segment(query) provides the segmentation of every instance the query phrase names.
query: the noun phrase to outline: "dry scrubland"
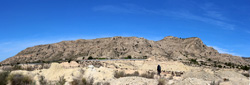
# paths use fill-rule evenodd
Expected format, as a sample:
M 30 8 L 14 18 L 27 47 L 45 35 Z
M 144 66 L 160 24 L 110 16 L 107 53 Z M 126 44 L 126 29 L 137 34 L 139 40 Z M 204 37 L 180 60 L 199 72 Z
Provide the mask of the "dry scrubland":
M 4 83 L 22 85 L 27 84 L 34 85 L 249 85 L 249 78 L 243 75 L 244 71 L 239 70 L 235 69 L 222 69 L 199 67 L 195 67 L 184 65 L 183 63 L 176 61 L 159 61 L 153 59 L 149 59 L 145 60 L 123 60 L 101 61 L 90 61 L 83 64 L 79 64 L 73 61 L 69 62 L 57 63 L 52 63 L 49 69 L 39 69 L 32 71 L 19 70 L 11 71 L 10 73 L 2 71 L 0 71 L 1 80 L 5 80 L 0 82 L 2 84 Z M 158 64 L 162 66 L 162 71 L 161 76 L 156 76 L 156 68 Z

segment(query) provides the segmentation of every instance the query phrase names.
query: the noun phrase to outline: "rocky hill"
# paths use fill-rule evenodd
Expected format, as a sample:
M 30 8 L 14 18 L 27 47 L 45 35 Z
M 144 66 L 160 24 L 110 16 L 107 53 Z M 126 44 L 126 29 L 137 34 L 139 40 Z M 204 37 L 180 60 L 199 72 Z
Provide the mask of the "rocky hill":
M 81 39 L 73 41 L 64 41 L 57 43 L 52 44 L 40 45 L 28 48 L 20 52 L 16 55 L 1 62 L 3 64 L 23 63 L 28 62 L 52 61 L 65 60 L 70 60 L 68 59 L 74 60 L 80 57 L 87 58 L 91 56 L 95 58 L 123 58 L 129 56 L 133 58 L 153 57 L 158 58 L 170 59 L 182 61 L 193 59 L 201 60 L 205 61 L 209 60 L 226 63 L 227 62 L 233 63 L 241 65 L 248 65 L 249 63 L 244 60 L 240 57 L 227 54 L 221 54 L 216 50 L 211 47 L 206 46 L 201 39 L 196 37 L 188 38 L 184 39 L 171 36 L 168 36 L 161 40 L 157 41 L 148 40 L 143 38 L 133 37 L 121 37 L 101 38 L 89 40 Z

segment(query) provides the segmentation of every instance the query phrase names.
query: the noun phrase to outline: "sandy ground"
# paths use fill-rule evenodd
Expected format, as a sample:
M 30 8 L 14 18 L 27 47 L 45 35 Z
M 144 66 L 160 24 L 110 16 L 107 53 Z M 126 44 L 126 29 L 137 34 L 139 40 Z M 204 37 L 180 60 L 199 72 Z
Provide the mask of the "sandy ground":
M 71 85 L 72 80 L 79 80 L 81 81 L 84 77 L 89 82 L 92 78 L 94 81 L 94 85 L 101 82 L 108 82 L 112 85 L 157 85 L 159 77 L 156 76 L 154 79 L 150 79 L 136 76 L 128 77 L 115 78 L 114 76 L 114 72 L 118 70 L 119 71 L 123 71 L 126 73 L 132 73 L 136 71 L 138 71 L 140 74 L 150 72 L 148 71 L 155 72 L 156 72 L 156 69 L 157 65 L 161 65 L 162 69 L 162 71 L 169 72 L 183 72 L 183 75 L 179 76 L 176 76 L 170 73 L 166 73 L 166 74 L 162 73 L 162 78 L 166 81 L 166 85 L 209 85 L 213 82 L 218 83 L 218 82 L 222 85 L 249 85 L 249 79 L 238 72 L 234 70 L 226 69 L 222 69 L 217 71 L 213 71 L 213 69 L 197 67 L 193 67 L 185 65 L 183 63 L 175 61 L 159 61 L 147 60 L 143 60 L 135 61 L 137 60 L 134 60 L 130 61 L 102 61 L 100 62 L 104 65 L 98 68 L 91 65 L 90 65 L 86 67 L 79 67 L 79 64 L 75 62 L 67 63 L 65 62 L 60 64 L 58 63 L 52 63 L 50 68 L 49 69 L 45 69 L 32 71 L 25 71 L 21 70 L 17 71 L 12 71 L 11 74 L 21 73 L 22 74 L 27 75 L 34 79 L 35 80 L 37 85 L 40 85 L 38 81 L 42 75 L 43 76 L 45 77 L 46 81 L 51 82 L 53 82 L 51 83 L 56 82 L 62 77 L 67 81 L 64 85 Z M 225 78 L 230 80 L 228 81 L 224 81 Z M 165 75 L 164 77 L 163 74 Z

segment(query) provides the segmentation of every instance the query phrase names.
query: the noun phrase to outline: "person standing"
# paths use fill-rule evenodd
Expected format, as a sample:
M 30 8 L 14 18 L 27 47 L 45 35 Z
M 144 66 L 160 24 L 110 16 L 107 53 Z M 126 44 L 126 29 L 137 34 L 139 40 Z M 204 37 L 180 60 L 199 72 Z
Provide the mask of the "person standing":
M 160 77 L 161 70 L 161 66 L 159 65 L 158 64 L 157 69 L 158 74 Z

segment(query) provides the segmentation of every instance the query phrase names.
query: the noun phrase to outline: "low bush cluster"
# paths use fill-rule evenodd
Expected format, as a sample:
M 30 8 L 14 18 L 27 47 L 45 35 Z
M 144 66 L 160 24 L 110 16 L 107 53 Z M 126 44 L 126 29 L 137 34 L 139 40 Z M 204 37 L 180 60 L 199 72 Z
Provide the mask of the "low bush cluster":
M 0 85 L 7 85 L 7 77 L 8 77 L 10 72 L 4 71 L 5 72 L 0 72 Z
M 56 85 L 64 85 L 66 83 L 66 79 L 65 81 L 64 76 L 60 77 L 59 76 L 59 80 Z
M 11 85 L 30 85 L 36 83 L 34 82 L 33 81 L 29 76 L 27 76 L 20 74 L 12 74 L 10 75 L 9 75 L 7 80 L 10 81 Z
M 130 76 L 139 76 L 139 72 L 137 71 L 133 72 L 135 73 L 129 74 L 125 74 L 124 71 L 116 71 L 114 75 L 115 78 L 125 77 Z
M 94 79 L 92 78 L 88 81 L 84 78 L 82 78 L 82 85 L 93 85 L 94 81 Z
M 154 72 L 147 72 L 149 73 L 144 73 L 140 75 L 141 77 L 153 79 L 155 74 L 157 73 Z

